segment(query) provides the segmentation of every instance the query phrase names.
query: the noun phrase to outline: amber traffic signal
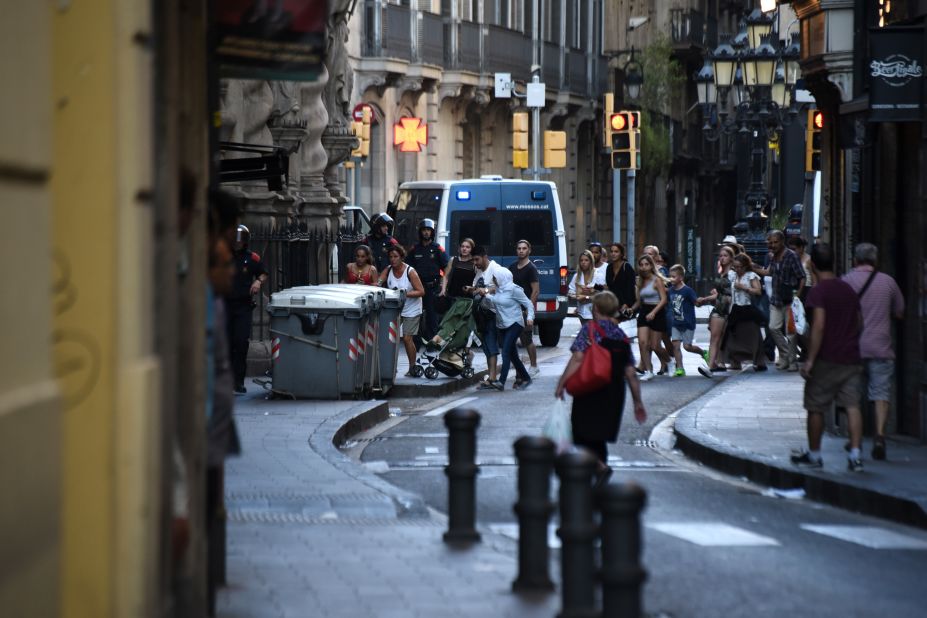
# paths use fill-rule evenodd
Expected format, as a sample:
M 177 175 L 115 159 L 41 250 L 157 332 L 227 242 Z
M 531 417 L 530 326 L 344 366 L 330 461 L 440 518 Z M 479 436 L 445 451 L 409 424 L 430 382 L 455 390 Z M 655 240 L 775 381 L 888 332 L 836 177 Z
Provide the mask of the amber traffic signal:
M 548 168 L 562 168 L 566 167 L 566 132 L 562 131 L 545 131 L 544 134 L 543 152 L 544 162 L 543 167 Z
M 821 171 L 821 134 L 824 124 L 824 114 L 819 110 L 808 110 L 806 134 L 806 147 L 805 168 L 806 172 Z
M 612 169 L 639 169 L 640 111 L 622 111 L 610 115 L 609 123 L 611 132 L 612 164 Z
M 362 119 L 360 122 L 356 121 L 352 122 L 352 129 L 354 136 L 358 138 L 358 145 L 356 149 L 352 150 L 351 156 L 357 158 L 365 157 L 369 156 L 370 140 L 370 128 L 372 119 L 370 106 L 365 106 L 362 111 Z

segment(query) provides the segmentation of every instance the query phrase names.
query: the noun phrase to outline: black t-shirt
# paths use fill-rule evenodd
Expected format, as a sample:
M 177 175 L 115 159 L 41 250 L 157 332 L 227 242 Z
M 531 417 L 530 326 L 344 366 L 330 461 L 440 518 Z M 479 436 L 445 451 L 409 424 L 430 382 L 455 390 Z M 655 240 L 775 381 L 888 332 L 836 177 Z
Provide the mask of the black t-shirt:
M 519 268 L 517 261 L 508 266 L 513 275 L 513 279 L 514 283 L 522 288 L 526 296 L 530 299 L 532 292 L 532 284 L 539 281 L 538 271 L 535 265 L 530 261 L 523 267 Z

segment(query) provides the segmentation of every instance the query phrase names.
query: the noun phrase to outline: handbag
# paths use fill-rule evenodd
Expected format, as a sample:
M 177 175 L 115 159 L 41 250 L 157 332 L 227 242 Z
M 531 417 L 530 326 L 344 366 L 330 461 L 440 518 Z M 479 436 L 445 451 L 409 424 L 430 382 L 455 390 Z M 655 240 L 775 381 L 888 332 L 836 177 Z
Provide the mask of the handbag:
M 565 387 L 568 392 L 575 397 L 591 393 L 604 387 L 612 381 L 612 363 L 611 352 L 597 343 L 594 337 L 595 330 L 604 338 L 605 334 L 595 321 L 589 321 L 589 333 L 590 347 L 586 350 L 581 366 L 567 381 Z

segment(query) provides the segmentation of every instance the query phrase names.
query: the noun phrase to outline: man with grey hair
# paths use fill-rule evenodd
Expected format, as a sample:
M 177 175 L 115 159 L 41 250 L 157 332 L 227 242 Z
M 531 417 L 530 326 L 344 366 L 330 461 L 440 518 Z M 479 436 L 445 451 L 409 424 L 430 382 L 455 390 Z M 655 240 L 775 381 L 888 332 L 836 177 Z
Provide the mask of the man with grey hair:
M 786 247 L 784 234 L 779 230 L 771 230 L 767 235 L 767 246 L 769 250 L 765 267 L 753 265 L 753 271 L 762 277 L 772 276 L 772 293 L 770 297 L 770 314 L 768 328 L 779 351 L 777 366 L 780 370 L 798 371 L 796 337 L 787 333 L 786 317 L 796 292 L 800 295 L 804 285 L 805 272 L 796 253 Z
M 878 248 L 870 243 L 860 243 L 854 249 L 854 268 L 842 278 L 854 289 L 859 298 L 863 320 L 863 325 L 860 341 L 860 352 L 868 381 L 868 400 L 874 402 L 875 414 L 875 434 L 873 442 L 872 457 L 877 460 L 885 459 L 886 451 L 884 434 L 892 392 L 895 354 L 892 347 L 891 324 L 892 317 L 899 321 L 903 319 L 905 306 L 903 296 L 895 281 L 888 274 L 877 272 Z

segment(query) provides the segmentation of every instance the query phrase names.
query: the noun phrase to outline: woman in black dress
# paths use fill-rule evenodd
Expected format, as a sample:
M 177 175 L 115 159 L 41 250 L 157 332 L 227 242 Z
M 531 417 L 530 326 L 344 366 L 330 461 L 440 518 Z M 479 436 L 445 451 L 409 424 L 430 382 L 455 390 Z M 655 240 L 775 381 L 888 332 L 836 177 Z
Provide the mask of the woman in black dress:
M 619 307 L 617 298 L 610 291 L 602 291 L 593 296 L 593 314 L 595 323 L 604 333 L 604 338 L 597 332 L 593 334 L 597 343 L 611 352 L 612 362 L 612 380 L 608 385 L 596 391 L 574 398 L 571 417 L 574 444 L 589 450 L 598 458 L 598 465 L 595 475 L 595 487 L 604 485 L 613 472 L 607 465 L 607 443 L 617 441 L 625 400 L 625 380 L 630 388 L 637 422 L 642 424 L 647 417 L 635 368 L 630 342 L 614 317 Z M 581 367 L 586 350 L 592 345 L 589 338 L 590 327 L 581 330 L 571 347 L 572 355 L 559 380 L 555 393 L 557 398 L 563 398 L 567 380 Z
M 459 244 L 458 255 L 452 258 L 449 263 L 441 283 L 439 297 L 447 297 L 451 301 L 444 303 L 449 306 L 453 299 L 471 296 L 463 291 L 463 287 L 473 285 L 475 273 L 471 252 L 476 243 L 471 238 L 463 238 Z
M 636 300 L 635 291 L 635 284 L 636 274 L 634 268 L 627 262 L 625 247 L 620 243 L 616 242 L 609 245 L 609 262 L 606 272 L 606 284 L 608 289 L 617 297 L 619 305 L 619 319 L 627 319 L 630 315 L 630 308 Z

